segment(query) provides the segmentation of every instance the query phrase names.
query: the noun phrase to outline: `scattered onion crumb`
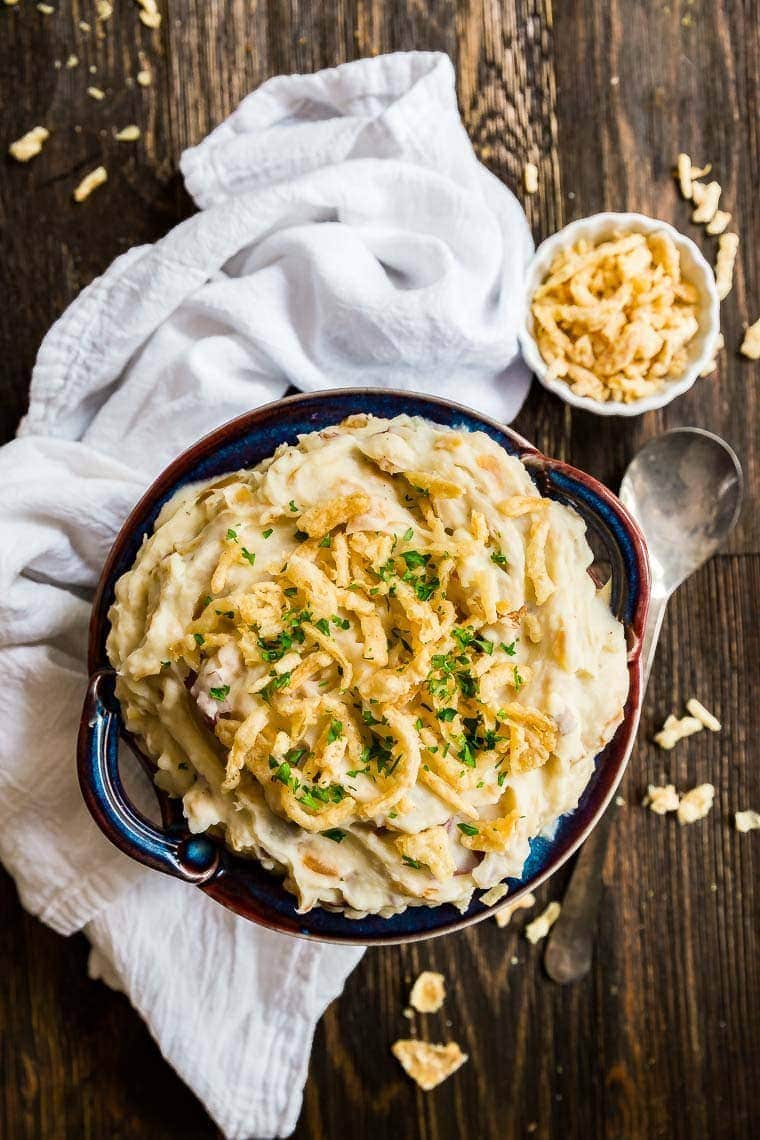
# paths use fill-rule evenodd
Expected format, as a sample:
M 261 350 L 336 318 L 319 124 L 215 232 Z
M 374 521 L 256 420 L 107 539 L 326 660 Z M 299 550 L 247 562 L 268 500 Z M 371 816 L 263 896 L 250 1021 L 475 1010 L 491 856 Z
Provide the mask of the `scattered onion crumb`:
M 444 977 L 439 973 L 428 971 L 423 971 L 416 980 L 410 993 L 409 1002 L 411 1007 L 422 1013 L 428 1013 L 437 1012 L 441 1007 L 444 1001 L 446 993 Z
M 737 831 L 744 833 L 760 828 L 760 814 L 756 811 L 748 809 L 743 811 L 737 811 L 735 814 L 735 826 Z
M 430 1091 L 445 1080 L 467 1061 L 468 1057 L 454 1041 L 447 1044 L 432 1044 L 424 1041 L 411 1039 L 399 1039 L 391 1047 L 391 1051 L 409 1076 L 425 1091 Z
M 659 815 L 677 811 L 679 806 L 679 797 L 673 784 L 659 786 L 650 784 L 642 801 L 642 805 Z
M 740 347 L 740 351 L 745 357 L 755 360 L 760 359 L 760 318 L 746 329 L 742 343 Z
M 533 162 L 526 162 L 524 166 L 523 177 L 525 192 L 531 195 L 536 193 L 538 189 L 538 168 Z
M 559 916 L 561 911 L 561 903 L 554 901 L 549 903 L 545 910 L 539 916 L 526 926 L 525 931 L 525 936 L 531 943 L 535 944 L 547 936 L 551 928 Z
M 99 88 L 95 86 L 89 86 L 86 90 L 87 94 L 96 101 L 101 101 L 105 99 L 105 93 Z
M 79 203 L 87 199 L 94 190 L 107 181 L 107 171 L 102 165 L 97 167 L 85 176 L 76 187 L 73 193 L 74 200 Z
M 130 124 L 118 131 L 115 136 L 117 141 L 126 142 L 130 142 L 138 140 L 141 136 L 141 132 L 138 126 L 133 124 Z
M 705 817 L 709 812 L 713 805 L 715 790 L 714 786 L 708 782 L 695 787 L 681 796 L 677 814 L 678 822 L 683 825 L 697 821 Z
M 536 901 L 535 895 L 529 892 L 514 902 L 501 908 L 494 914 L 494 918 L 498 926 L 503 929 L 508 925 L 513 914 L 518 910 L 531 908 L 535 905 Z
M 18 162 L 27 162 L 40 153 L 43 144 L 49 136 L 49 131 L 41 126 L 36 126 L 20 138 L 10 144 L 9 153 Z
M 686 707 L 691 716 L 700 721 L 704 727 L 713 732 L 720 732 L 722 727 L 720 721 L 695 698 L 691 698 L 687 703 Z

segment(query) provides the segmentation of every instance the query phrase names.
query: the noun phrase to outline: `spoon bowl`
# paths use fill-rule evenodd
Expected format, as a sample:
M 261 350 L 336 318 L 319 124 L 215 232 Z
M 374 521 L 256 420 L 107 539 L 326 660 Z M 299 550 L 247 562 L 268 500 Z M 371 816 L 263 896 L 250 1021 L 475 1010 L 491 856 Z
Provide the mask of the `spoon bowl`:
M 647 684 L 668 599 L 678 586 L 710 557 L 726 539 L 739 518 L 743 491 L 742 469 L 736 454 L 720 437 L 698 428 L 677 428 L 651 440 L 637 454 L 625 472 L 619 497 L 642 529 L 647 545 L 651 575 L 651 595 L 641 652 L 643 693 Z M 602 870 L 613 818 L 609 809 L 582 848 L 566 891 L 560 916 L 549 935 L 544 961 L 549 977 L 563 985 L 586 976 L 591 966 L 594 928 L 601 892 Z
M 734 527 L 740 512 L 742 496 L 742 470 L 735 452 L 718 436 L 698 428 L 677 428 L 653 439 L 639 451 L 625 473 L 620 490 L 620 499 L 639 523 L 647 541 L 654 594 L 668 596 L 715 552 Z

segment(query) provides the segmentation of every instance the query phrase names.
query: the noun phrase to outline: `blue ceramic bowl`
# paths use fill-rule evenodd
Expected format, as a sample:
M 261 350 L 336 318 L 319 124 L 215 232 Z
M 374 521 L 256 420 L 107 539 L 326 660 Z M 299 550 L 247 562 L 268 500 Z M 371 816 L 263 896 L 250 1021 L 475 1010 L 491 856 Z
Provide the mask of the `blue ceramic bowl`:
M 284 442 L 295 443 L 297 435 L 326 428 L 357 412 L 389 418 L 405 412 L 457 429 L 485 431 L 510 454 L 521 457 L 542 494 L 574 507 L 584 518 L 596 559 L 594 572 L 599 582 L 611 578 L 612 609 L 627 628 L 630 689 L 624 719 L 610 743 L 596 759 L 595 770 L 576 810 L 560 819 L 553 839 L 535 838 L 521 878 L 508 880 L 511 902 L 544 881 L 578 848 L 600 817 L 618 785 L 631 750 L 640 711 L 641 681 L 640 649 L 649 596 L 649 571 L 643 540 L 636 525 L 614 495 L 590 477 L 558 461 L 547 459 L 516 433 L 447 400 L 387 390 L 356 389 L 292 396 L 237 418 L 209 434 L 181 455 L 160 475 L 133 510 L 118 535 L 103 570 L 94 603 L 90 632 L 89 661 L 91 676 L 82 717 L 78 749 L 78 771 L 83 796 L 96 822 L 115 845 L 139 862 L 192 883 L 230 909 L 261 925 L 286 933 L 331 942 L 360 944 L 399 943 L 431 937 L 469 925 L 494 912 L 475 899 L 464 915 L 450 905 L 408 908 L 403 914 L 386 919 L 374 915 L 357 921 L 318 907 L 301 916 L 281 880 L 254 861 L 235 855 L 216 838 L 189 834 L 179 801 L 156 789 L 164 825 L 160 829 L 145 818 L 128 802 L 118 772 L 118 737 L 127 738 L 151 776 L 155 766 L 124 729 L 114 691 L 115 677 L 106 657 L 107 617 L 117 579 L 131 567 L 145 535 L 150 533 L 161 508 L 180 486 L 256 465 Z

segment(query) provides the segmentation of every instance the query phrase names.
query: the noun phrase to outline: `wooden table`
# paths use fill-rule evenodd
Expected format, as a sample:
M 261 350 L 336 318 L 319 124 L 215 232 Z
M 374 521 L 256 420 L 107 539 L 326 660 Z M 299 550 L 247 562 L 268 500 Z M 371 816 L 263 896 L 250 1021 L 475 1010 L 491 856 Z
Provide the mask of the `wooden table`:
M 127 0 L 97 35 L 92 0 L 55 0 L 56 15 L 40 14 L 31 0 L 0 12 L 0 72 L 3 146 L 38 122 L 55 128 L 42 156 L 27 166 L 6 165 L 1 184 L 6 282 L 0 315 L 2 436 L 9 439 L 24 409 L 30 372 L 42 334 L 79 290 L 129 246 L 153 240 L 192 210 L 177 173 L 177 160 L 261 81 L 279 72 L 308 71 L 388 50 L 422 48 L 446 50 L 456 63 L 462 117 L 484 162 L 520 195 L 523 162 L 538 162 L 541 190 L 525 204 L 537 240 L 574 218 L 603 209 L 633 209 L 663 217 L 695 236 L 712 259 L 716 242 L 693 227 L 670 174 L 678 150 L 712 163 L 742 243 L 733 292 L 722 307 L 726 343 L 718 374 L 663 411 L 634 420 L 604 420 L 576 413 L 535 386 L 515 426 L 550 454 L 569 459 L 615 487 L 629 458 L 648 437 L 676 424 L 701 424 L 727 437 L 742 458 L 750 492 L 759 486 L 758 366 L 736 358 L 743 323 L 760 315 L 758 180 L 760 176 L 760 11 L 756 0 L 562 0 L 411 0 L 186 0 L 168 5 L 159 31 L 143 27 Z M 760 1058 L 757 837 L 734 832 L 732 812 L 760 805 L 758 666 L 760 574 L 760 520 L 756 502 L 748 504 L 729 546 L 681 590 L 668 615 L 607 860 L 594 969 L 582 985 L 560 989 L 542 973 L 541 951 L 522 936 L 523 917 L 503 932 L 492 922 L 430 944 L 370 951 L 318 1028 L 298 1136 L 504 1140 L 511 1137 L 734 1138 L 760 1134 L 758 1082 Z M 169 1069 L 125 999 L 87 980 L 85 938 L 63 941 L 22 911 L 11 880 L 0 880 L 0 1032 L 3 1092 L 0 1134 L 8 1140 L 199 1138 L 218 1135 L 197 1101 Z M 388 1047 L 410 1028 L 402 1014 L 410 981 L 425 966 L 445 972 L 451 993 L 442 1012 L 422 1020 L 421 1032 L 433 1040 L 457 1039 L 470 1056 L 469 1064 L 434 1093 L 421 1093 L 403 1076 Z M 716 806 L 708 819 L 685 829 L 638 806 L 645 786 L 666 776 L 682 787 L 709 780 L 717 787 Z M 702 733 L 666 755 L 650 744 L 653 729 L 694 693 L 722 714 L 723 734 Z M 101 160 L 109 170 L 109 183 L 83 208 L 70 202 L 75 182 Z M 137 145 L 114 142 L 111 128 L 135 122 L 144 133 Z M 562 872 L 541 893 L 540 902 L 562 895 Z M 149 88 L 133 82 L 141 66 L 153 73 Z M 89 83 L 107 92 L 101 103 L 84 93 Z

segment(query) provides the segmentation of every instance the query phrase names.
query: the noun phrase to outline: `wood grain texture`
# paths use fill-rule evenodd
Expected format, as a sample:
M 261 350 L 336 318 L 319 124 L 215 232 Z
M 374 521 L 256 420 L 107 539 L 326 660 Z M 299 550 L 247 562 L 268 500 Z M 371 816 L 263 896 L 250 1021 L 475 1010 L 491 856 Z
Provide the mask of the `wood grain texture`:
M 39 122 L 54 130 L 42 156 L 24 168 L 7 161 L 0 184 L 5 303 L 0 310 L 0 429 L 7 440 L 24 410 L 30 372 L 41 336 L 70 300 L 121 251 L 159 236 L 192 210 L 177 173 L 177 156 L 221 120 L 249 90 L 272 74 L 331 66 L 363 55 L 415 47 L 448 51 L 456 63 L 462 116 L 482 160 L 521 197 L 521 170 L 528 158 L 540 167 L 540 192 L 525 205 L 537 240 L 576 217 L 602 209 L 636 209 L 661 216 L 693 235 L 712 260 L 716 241 L 691 228 L 669 172 L 678 149 L 713 163 L 742 241 L 734 291 L 722 308 L 727 345 L 717 379 L 705 380 L 668 408 L 633 421 L 607 421 L 571 410 L 535 386 L 515 426 L 548 452 L 570 460 L 616 487 L 627 461 L 646 439 L 667 427 L 697 423 L 725 435 L 742 457 L 751 497 L 729 546 L 680 591 L 669 610 L 634 753 L 603 874 L 604 892 L 593 973 L 575 988 L 559 989 L 541 973 L 541 951 L 523 938 L 524 915 L 502 932 L 492 922 L 433 943 L 369 952 L 318 1028 L 297 1140 L 361 1136 L 401 1140 L 508 1139 L 527 1136 L 621 1140 L 739 1138 L 760 1135 L 756 1074 L 760 1066 L 757 840 L 732 830 L 732 812 L 760 805 L 758 681 L 760 562 L 758 369 L 735 356 L 744 323 L 760 313 L 760 218 L 753 200 L 760 175 L 760 6 L 753 0 L 435 0 L 160 0 L 165 19 L 157 32 L 144 28 L 127 0 L 98 35 L 91 0 L 59 0 L 55 16 L 42 16 L 28 0 L 0 12 L 0 121 L 5 144 Z M 80 936 L 64 942 L 22 911 L 10 879 L 0 874 L 0 1136 L 13 1140 L 209 1138 L 219 1135 L 195 1099 L 168 1068 L 125 999 L 86 979 L 86 941 Z M 410 1030 L 431 1040 L 457 1039 L 471 1057 L 460 1073 L 433 1093 L 421 1093 L 403 1076 L 387 1047 Z M 685 829 L 638 807 L 645 784 L 667 778 L 685 787 L 710 779 L 718 791 L 709 819 Z M 721 713 L 723 734 L 700 733 L 666 755 L 648 742 L 662 719 L 694 693 Z M 410 984 L 421 968 L 440 969 L 448 978 L 450 995 L 441 1013 L 408 1021 L 402 1016 Z M 82 174 L 103 161 L 109 183 L 84 207 L 74 207 L 70 193 Z M 138 144 L 118 144 L 112 130 L 134 121 L 143 132 Z M 561 895 L 563 871 L 541 892 L 541 902 Z M 90 82 L 107 91 L 98 103 L 84 93 Z M 134 81 L 145 65 L 154 79 L 146 89 Z M 54 67 L 75 52 L 78 68 Z

